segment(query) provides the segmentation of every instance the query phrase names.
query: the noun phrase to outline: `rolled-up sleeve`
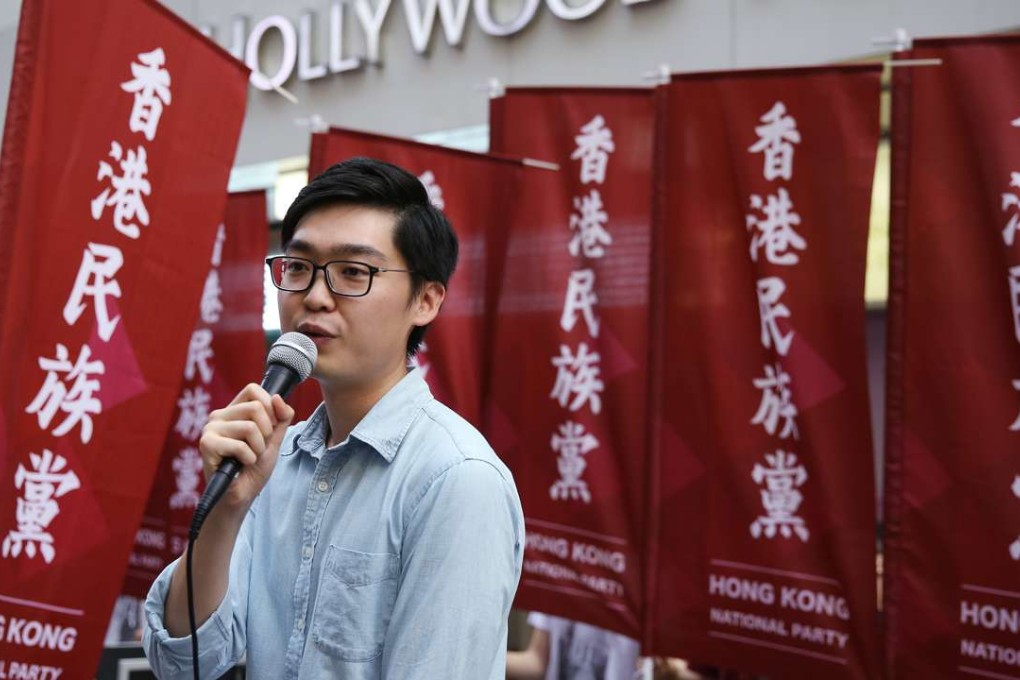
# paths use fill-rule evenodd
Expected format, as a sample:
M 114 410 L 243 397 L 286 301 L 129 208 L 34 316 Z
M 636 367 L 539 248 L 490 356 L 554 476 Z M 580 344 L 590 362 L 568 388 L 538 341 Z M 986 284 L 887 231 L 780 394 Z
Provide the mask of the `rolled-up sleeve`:
M 252 552 L 251 539 L 251 521 L 254 515 L 250 512 L 243 525 L 231 558 L 228 592 L 216 610 L 198 629 L 200 676 L 212 678 L 220 677 L 240 662 L 245 653 L 248 592 Z M 193 678 L 192 645 L 191 636 L 172 638 L 165 624 L 165 604 L 173 573 L 180 558 L 167 567 L 154 582 L 145 600 L 145 625 L 143 635 L 143 646 L 147 658 L 156 676 L 164 680 L 179 678 L 188 679 Z
M 520 577 L 523 552 L 524 526 L 519 497 L 509 475 L 484 460 L 466 459 L 443 470 L 429 483 L 406 521 L 402 548 L 400 585 L 384 645 L 382 677 L 392 680 L 406 678 L 495 679 L 504 678 L 508 614 Z

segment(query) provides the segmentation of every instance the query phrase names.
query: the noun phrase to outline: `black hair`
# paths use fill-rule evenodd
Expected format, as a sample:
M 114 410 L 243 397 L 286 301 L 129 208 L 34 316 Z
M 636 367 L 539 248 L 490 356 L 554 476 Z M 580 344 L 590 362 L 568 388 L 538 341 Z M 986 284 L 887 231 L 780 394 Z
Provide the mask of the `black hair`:
M 444 213 L 431 203 L 426 188 L 418 178 L 398 166 L 371 158 L 357 157 L 333 165 L 306 185 L 290 206 L 282 222 L 281 244 L 285 250 L 301 220 L 312 211 L 331 205 L 354 205 L 376 208 L 392 212 L 396 219 L 392 237 L 396 247 L 412 271 L 412 299 L 419 294 L 427 282 L 439 282 L 445 287 L 455 269 L 458 256 L 458 239 Z M 413 356 L 421 345 L 428 325 L 412 327 L 407 344 L 407 357 Z

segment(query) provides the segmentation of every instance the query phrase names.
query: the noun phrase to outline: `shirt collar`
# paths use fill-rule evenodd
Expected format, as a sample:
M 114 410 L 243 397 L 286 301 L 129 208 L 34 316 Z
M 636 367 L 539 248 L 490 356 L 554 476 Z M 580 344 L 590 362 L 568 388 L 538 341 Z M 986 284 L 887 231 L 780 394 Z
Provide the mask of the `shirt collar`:
M 294 438 L 292 453 L 302 450 L 318 459 L 325 449 L 328 424 L 324 401 L 318 405 L 304 425 L 303 430 Z
M 410 371 L 379 400 L 353 429 L 349 436 L 369 445 L 388 462 L 392 462 L 403 439 L 419 411 L 433 397 L 420 369 L 415 368 Z M 325 405 L 321 403 L 315 410 L 302 431 L 295 439 L 294 449 L 301 449 L 317 457 L 325 450 L 327 433 L 329 428 Z

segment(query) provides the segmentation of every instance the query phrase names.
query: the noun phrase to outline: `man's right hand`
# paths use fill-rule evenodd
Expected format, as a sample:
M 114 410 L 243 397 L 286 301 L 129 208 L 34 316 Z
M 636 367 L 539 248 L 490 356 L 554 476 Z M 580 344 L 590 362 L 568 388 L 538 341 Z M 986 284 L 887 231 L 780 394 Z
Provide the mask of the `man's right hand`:
M 199 444 L 206 480 L 215 472 L 224 458 L 235 458 L 242 466 L 240 473 L 228 488 L 218 506 L 235 513 L 244 514 L 268 481 L 276 464 L 282 439 L 294 416 L 294 410 L 278 395 L 271 396 L 259 385 L 250 383 L 224 408 L 212 412 L 202 434 Z

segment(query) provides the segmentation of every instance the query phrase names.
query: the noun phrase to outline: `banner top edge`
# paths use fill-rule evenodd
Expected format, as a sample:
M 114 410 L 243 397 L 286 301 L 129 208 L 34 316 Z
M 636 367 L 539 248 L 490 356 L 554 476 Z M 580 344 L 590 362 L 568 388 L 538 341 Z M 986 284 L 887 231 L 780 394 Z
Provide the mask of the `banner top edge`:
M 503 97 L 513 94 L 541 94 L 550 95 L 554 94 L 593 95 L 613 96 L 618 95 L 649 94 L 654 92 L 654 86 L 622 86 L 618 87 L 606 86 L 506 86 Z
M 1009 43 L 1020 43 L 1020 33 L 1015 34 L 991 34 L 967 36 L 940 36 L 921 38 L 917 38 L 913 40 L 913 47 L 947 47 L 968 45 L 984 43 L 992 44 Z
M 424 142 L 412 139 L 334 126 L 330 126 L 327 131 L 312 133 L 312 141 L 313 147 L 316 139 L 325 139 L 334 134 L 346 135 L 375 141 L 399 144 L 444 152 L 485 161 L 492 161 L 525 167 L 524 158 L 500 153 L 471 151 Z
M 687 80 L 756 78 L 779 76 L 799 76 L 820 75 L 828 73 L 881 71 L 884 67 L 884 62 L 875 62 L 871 63 L 847 64 L 834 64 L 814 66 L 772 67 L 756 69 L 724 70 L 671 74 L 672 82 L 683 81 Z

